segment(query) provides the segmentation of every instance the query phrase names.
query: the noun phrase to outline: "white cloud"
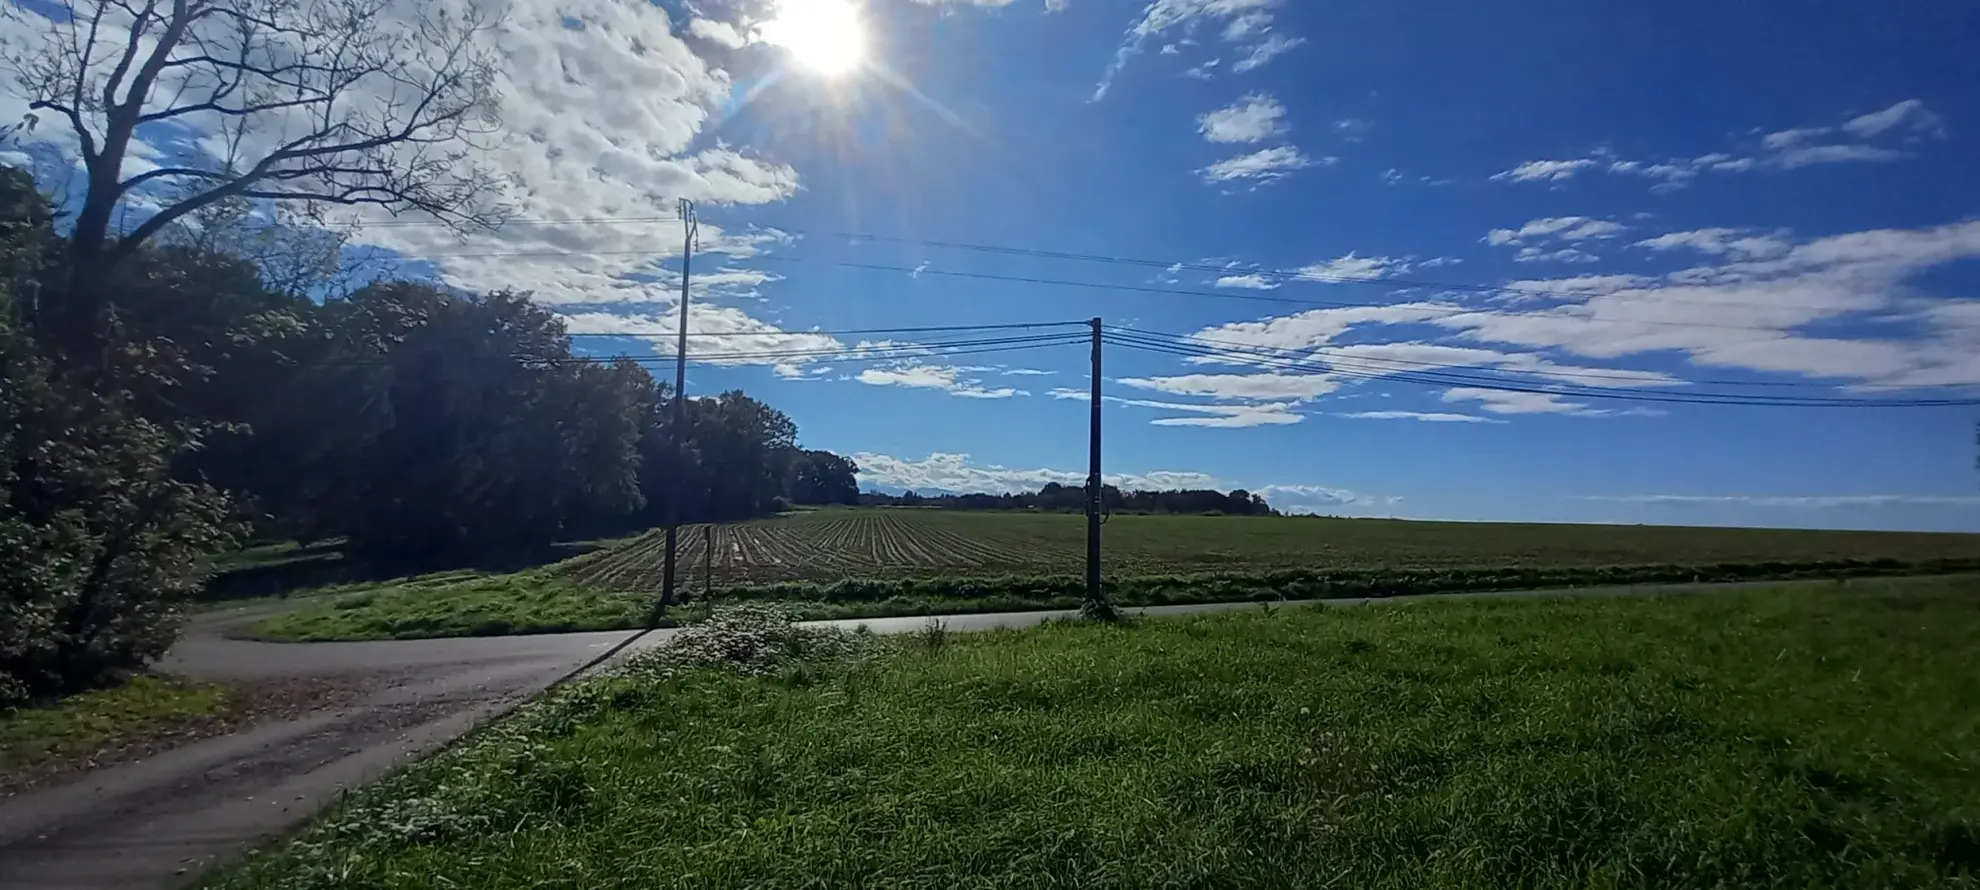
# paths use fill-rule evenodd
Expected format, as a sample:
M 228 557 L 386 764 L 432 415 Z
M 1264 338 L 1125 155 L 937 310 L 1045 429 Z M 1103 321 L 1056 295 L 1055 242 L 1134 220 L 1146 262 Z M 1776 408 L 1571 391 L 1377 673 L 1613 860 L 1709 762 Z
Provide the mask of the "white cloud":
M 1579 216 L 1532 219 L 1517 229 L 1495 229 L 1488 233 L 1483 241 L 1494 246 L 1516 245 L 1535 240 L 1549 240 L 1574 241 L 1611 238 L 1627 230 L 1625 226 L 1611 221 Z
M 702 18 L 693 18 L 689 24 L 689 32 L 695 36 L 732 49 L 744 46 L 748 41 L 735 26 L 724 22 Z
M 1914 98 L 1901 101 L 1883 110 L 1856 117 L 1842 124 L 1842 129 L 1849 134 L 1865 139 L 1875 137 L 1897 128 L 1901 128 L 1917 133 L 1938 137 L 1944 136 L 1943 120 L 1941 116 L 1927 108 L 1921 100 Z
M 1361 325 L 1401 324 L 1425 321 L 1450 314 L 1457 307 L 1435 303 L 1405 303 L 1390 305 L 1308 310 L 1297 314 L 1249 322 L 1237 322 L 1205 328 L 1193 336 L 1208 342 L 1261 349 L 1291 351 L 1304 350 L 1327 343 L 1344 332 Z M 1232 353 L 1242 361 L 1242 353 Z
M 1344 281 L 1362 281 L 1375 280 L 1406 271 L 1408 267 L 1407 261 L 1384 256 L 1361 257 L 1352 251 L 1346 255 L 1300 268 L 1297 273 L 1302 279 L 1332 283 Z
M 1401 501 L 1400 497 L 1380 497 L 1345 489 L 1311 485 L 1268 485 L 1256 491 L 1277 508 L 1291 512 L 1316 512 L 1321 509 L 1333 507 L 1360 507 L 1380 505 L 1392 505 Z
M 1214 281 L 1214 286 L 1221 288 L 1232 288 L 1262 290 L 1271 290 L 1279 287 L 1281 283 L 1258 273 L 1251 273 L 1242 275 L 1223 276 Z
M 1794 128 L 1767 134 L 1762 139 L 1762 147 L 1772 151 L 1781 151 L 1794 148 L 1829 136 L 1835 129 L 1828 127 L 1816 127 L 1814 128 Z
M 1910 333 L 1859 339 L 1808 334 L 1801 327 L 1837 318 L 1956 304 L 1917 295 L 1907 286 L 1910 278 L 1931 267 L 1980 256 L 1980 221 L 1924 229 L 1864 231 L 1821 238 L 1753 258 L 1735 255 L 1716 265 L 1691 267 L 1536 312 L 1461 312 L 1430 320 L 1476 341 L 1558 349 L 1601 359 L 1675 350 L 1699 365 L 1828 378 L 1866 387 L 1901 388 L 1980 385 L 1973 330 L 1942 324 L 1917 324 Z M 1558 283 L 1521 281 L 1522 285 L 1551 289 Z M 1710 238 L 1685 238 L 1686 242 L 1714 243 Z
M 1686 248 L 1713 255 L 1726 255 L 1740 259 L 1761 259 L 1779 256 L 1791 249 L 1787 239 L 1782 234 L 1756 234 L 1733 228 L 1708 228 L 1695 230 L 1669 233 L 1635 242 L 1634 246 L 1660 251 Z
M 1117 381 L 1127 386 L 1172 394 L 1231 400 L 1267 401 L 1307 401 L 1338 390 L 1342 384 L 1327 374 L 1274 374 L 1202 374 L 1141 378 L 1122 378 Z
M 1520 248 L 1514 257 L 1515 262 L 1551 262 L 1586 263 L 1599 261 L 1599 257 L 1577 248 L 1564 248 L 1553 250 L 1530 246 Z
M 1564 160 L 1538 160 L 1525 162 L 1511 169 L 1492 175 L 1491 179 L 1497 181 L 1528 182 L 1533 181 L 1557 181 L 1571 179 L 1579 172 L 1598 164 L 1594 159 L 1583 158 Z
M 1794 169 L 1811 165 L 1857 162 L 1880 162 L 1898 160 L 1908 156 L 1903 152 L 1881 147 L 1859 145 L 1824 145 L 1795 148 L 1785 151 L 1774 157 L 1774 162 L 1785 169 Z
M 1459 387 L 1446 390 L 1442 396 L 1444 402 L 1477 401 L 1483 410 L 1498 414 L 1521 414 L 1554 413 L 1581 415 L 1590 413 L 1592 409 L 1584 403 L 1573 402 L 1556 393 L 1511 391 L 1469 387 Z
M 1803 509 L 1827 509 L 1899 506 L 1933 506 L 1980 507 L 1980 495 L 1882 494 L 1854 495 L 1807 495 L 1787 496 L 1765 495 L 1681 495 L 1656 494 L 1650 495 L 1594 496 L 1576 496 L 1577 500 L 1643 504 L 1718 505 Z
M 1314 165 L 1315 161 L 1292 145 L 1269 148 L 1217 162 L 1199 171 L 1207 183 L 1223 183 L 1241 180 L 1250 180 L 1262 184 L 1282 179 L 1293 171 Z
M 1009 368 L 1003 370 L 1001 373 L 1007 376 L 1049 376 L 1056 375 L 1058 371 L 1040 369 L 1026 368 Z
M 963 378 L 963 374 L 977 369 L 917 363 L 903 363 L 890 367 L 868 368 L 856 375 L 855 379 L 868 385 L 891 386 L 940 390 L 956 396 L 977 399 L 1003 399 L 1027 393 L 1010 387 L 986 387 L 979 382 Z
M 1199 130 L 1207 140 L 1217 143 L 1254 143 L 1285 133 L 1287 128 L 1284 122 L 1285 109 L 1274 97 L 1262 93 L 1247 96 L 1230 106 L 1199 116 Z
M 1156 418 L 1150 421 L 1151 425 L 1162 426 L 1221 428 L 1246 428 L 1264 425 L 1282 425 L 1297 424 L 1303 421 L 1303 415 L 1287 412 L 1274 405 L 1249 406 L 1233 405 L 1229 406 L 1175 406 L 1192 410 L 1201 410 L 1210 416 Z
M 1398 410 L 1345 413 L 1338 415 L 1345 418 L 1358 419 L 1395 420 L 1414 420 L 1422 422 L 1447 423 L 1472 423 L 1503 424 L 1507 421 L 1473 415 L 1435 412 L 1422 412 Z
M 1760 169 L 1789 170 L 1824 164 L 1890 162 L 1911 156 L 1905 152 L 1886 146 L 1836 140 L 1850 138 L 1869 140 L 1901 132 L 1912 140 L 1944 137 L 1943 119 L 1915 98 L 1834 126 L 1797 127 L 1764 134 L 1759 141 L 1760 154 L 1747 158 L 1719 151 L 1692 158 L 1676 158 L 1658 162 L 1618 158 L 1611 151 L 1597 150 L 1596 157 L 1551 161 L 1531 161 L 1490 177 L 1494 180 L 1519 182 L 1564 180 L 1585 169 L 1597 167 L 1612 175 L 1633 175 L 1657 181 L 1651 190 L 1661 192 L 1684 188 L 1704 173 L 1744 173 Z
M 1078 487 L 1085 486 L 1086 474 L 1069 470 L 1009 468 L 994 464 L 982 465 L 971 463 L 969 454 L 936 452 L 919 461 L 868 452 L 851 455 L 860 468 L 858 476 L 863 486 L 882 485 L 914 489 L 940 489 L 965 493 L 1016 493 L 1034 491 L 1051 482 Z M 1213 475 L 1189 471 L 1152 471 L 1140 474 L 1109 474 L 1103 477 L 1107 483 L 1133 490 L 1154 490 L 1184 488 L 1226 488 L 1225 484 Z

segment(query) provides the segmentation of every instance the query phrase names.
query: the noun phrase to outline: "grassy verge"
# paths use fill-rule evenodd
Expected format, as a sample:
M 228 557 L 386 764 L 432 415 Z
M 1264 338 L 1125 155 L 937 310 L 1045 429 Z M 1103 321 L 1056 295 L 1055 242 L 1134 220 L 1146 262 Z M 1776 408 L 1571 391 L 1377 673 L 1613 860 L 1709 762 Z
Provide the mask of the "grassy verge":
M 355 588 L 351 592 L 317 598 L 299 609 L 256 623 L 252 632 L 259 638 L 293 641 L 391 639 L 625 629 L 640 626 L 653 594 L 607 593 L 583 587 L 553 569 L 509 575 L 454 573 Z M 1529 568 L 1306 570 L 1130 577 L 1108 581 L 1109 595 L 1123 607 L 1565 587 L 1921 574 L 1980 569 L 1980 560 L 1916 562 L 1846 560 L 1796 563 Z M 715 601 L 784 603 L 810 619 L 865 618 L 1077 608 L 1084 588 L 1080 579 L 1010 577 L 987 579 L 925 579 L 794 582 L 716 589 Z
M 30 776 L 69 761 L 84 759 L 104 750 L 130 744 L 154 742 L 161 736 L 188 729 L 224 715 L 238 704 L 235 696 L 222 687 L 152 676 L 138 676 L 124 686 L 75 695 L 50 706 L 0 710 L 0 787 L 10 786 Z
M 312 598 L 298 609 L 266 618 L 252 626 L 254 637 L 293 641 L 359 640 L 508 635 L 631 628 L 643 624 L 648 604 L 644 598 L 589 590 L 546 572 L 533 571 L 507 575 L 489 575 L 463 571 L 358 586 Z
M 1973 579 L 1904 579 L 1702 596 L 1422 603 L 1390 607 L 1306 609 L 959 636 L 925 633 L 894 654 L 840 665 L 787 666 L 751 677 L 706 671 L 597 680 L 523 712 L 524 731 L 491 732 L 371 789 L 297 840 L 219 879 L 223 888 L 332 886 L 951 887 L 1819 887 L 1980 886 L 1980 684 L 1972 683 L 1971 642 L 1980 631 L 1980 590 Z

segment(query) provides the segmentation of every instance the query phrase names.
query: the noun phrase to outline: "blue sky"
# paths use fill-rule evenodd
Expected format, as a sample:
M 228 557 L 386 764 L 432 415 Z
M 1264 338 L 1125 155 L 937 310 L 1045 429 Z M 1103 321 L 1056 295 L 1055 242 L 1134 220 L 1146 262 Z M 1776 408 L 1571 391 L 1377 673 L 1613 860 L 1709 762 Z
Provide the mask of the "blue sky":
M 993 335 L 831 336 L 807 331 L 1084 320 L 1200 338 L 1194 358 L 1116 346 L 1106 354 L 1107 469 L 1127 483 L 1245 486 L 1292 510 L 1434 518 L 1980 530 L 1975 407 L 1825 409 L 1626 401 L 1626 393 L 1953 399 L 1980 397 L 1980 96 L 1979 11 L 1963 4 L 1403 4 L 1197 0 L 859 4 L 864 58 L 851 72 L 826 75 L 803 63 L 818 29 L 779 33 L 777 4 L 613 2 L 570 6 L 515 0 L 502 33 L 505 140 L 486 157 L 509 179 L 517 224 L 463 241 L 434 227 L 361 228 L 356 239 L 461 286 L 529 288 L 584 333 L 591 352 L 671 355 L 668 338 L 629 335 L 672 328 L 680 255 L 674 198 L 696 200 L 703 225 L 690 327 L 705 337 L 691 349 L 690 392 L 741 387 L 790 413 L 808 445 L 858 456 L 869 485 L 1002 490 L 1081 478 L 1086 454 L 1085 346 L 869 363 L 727 355 Z M 153 134 L 154 158 L 183 156 L 199 133 Z M 926 243 L 1027 249 L 1118 260 L 1047 258 Z M 1398 373 L 1412 370 L 1458 375 L 1439 386 Z

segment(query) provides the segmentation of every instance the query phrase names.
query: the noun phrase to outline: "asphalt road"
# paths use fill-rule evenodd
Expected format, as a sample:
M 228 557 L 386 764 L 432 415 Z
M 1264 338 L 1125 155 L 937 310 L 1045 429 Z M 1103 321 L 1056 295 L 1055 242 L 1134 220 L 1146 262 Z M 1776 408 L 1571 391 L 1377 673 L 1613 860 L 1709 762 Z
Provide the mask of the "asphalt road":
M 266 607 L 202 615 L 159 668 L 193 678 L 247 684 L 309 678 L 356 688 L 339 704 L 172 749 L 154 757 L 95 770 L 73 781 L 0 799 L 0 888 L 116 888 L 128 890 L 182 886 L 218 859 L 288 832 L 347 789 L 374 780 L 393 765 L 444 744 L 481 722 L 499 716 L 633 636 L 632 632 L 386 642 L 285 644 L 230 640 L 219 635 L 229 624 L 251 620 Z M 1434 598 L 1621 595 L 1729 589 L 1748 585 L 1692 585 L 1457 594 Z M 1073 612 L 1027 612 L 948 616 L 936 619 L 958 632 L 1032 626 Z M 848 628 L 863 624 L 879 634 L 920 630 L 932 619 L 916 617 L 819 622 Z M 1262 608 L 1257 603 L 1134 609 L 1152 617 Z M 641 638 L 622 655 L 667 643 L 676 631 L 660 630 Z M 1369 599 L 1328 600 L 1329 606 L 1361 604 Z M 1405 602 L 1430 597 L 1394 597 L 1381 602 Z

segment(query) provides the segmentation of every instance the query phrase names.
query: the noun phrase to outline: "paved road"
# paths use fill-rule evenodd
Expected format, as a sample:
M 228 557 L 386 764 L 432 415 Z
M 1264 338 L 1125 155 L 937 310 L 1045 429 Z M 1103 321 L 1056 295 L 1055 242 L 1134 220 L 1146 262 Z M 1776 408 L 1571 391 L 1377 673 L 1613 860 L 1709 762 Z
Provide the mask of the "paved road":
M 96 770 L 72 782 L 0 799 L 0 888 L 114 888 L 135 890 L 181 886 L 214 860 L 290 830 L 346 789 L 375 779 L 395 764 L 452 740 L 479 722 L 498 716 L 633 636 L 629 631 L 542 636 L 354 643 L 276 644 L 224 639 L 219 632 L 258 614 L 250 609 L 203 615 L 159 666 L 167 671 L 202 679 L 248 683 L 308 678 L 355 685 L 359 692 L 344 704 L 190 744 L 144 760 Z M 1023 627 L 1074 614 L 1066 611 L 947 616 L 940 619 L 954 632 Z M 1750 585 L 1693 585 L 1459 594 L 1440 598 L 1627 594 L 1714 590 Z M 920 630 L 931 619 L 917 617 L 819 622 L 844 627 L 864 625 L 881 634 Z M 1256 603 L 1136 609 L 1146 615 L 1181 615 L 1260 608 Z M 664 644 L 675 632 L 662 629 L 639 639 L 626 653 Z M 1329 600 L 1330 605 L 1360 604 L 1370 600 Z M 1404 602 L 1425 597 L 1396 597 L 1385 602 Z

